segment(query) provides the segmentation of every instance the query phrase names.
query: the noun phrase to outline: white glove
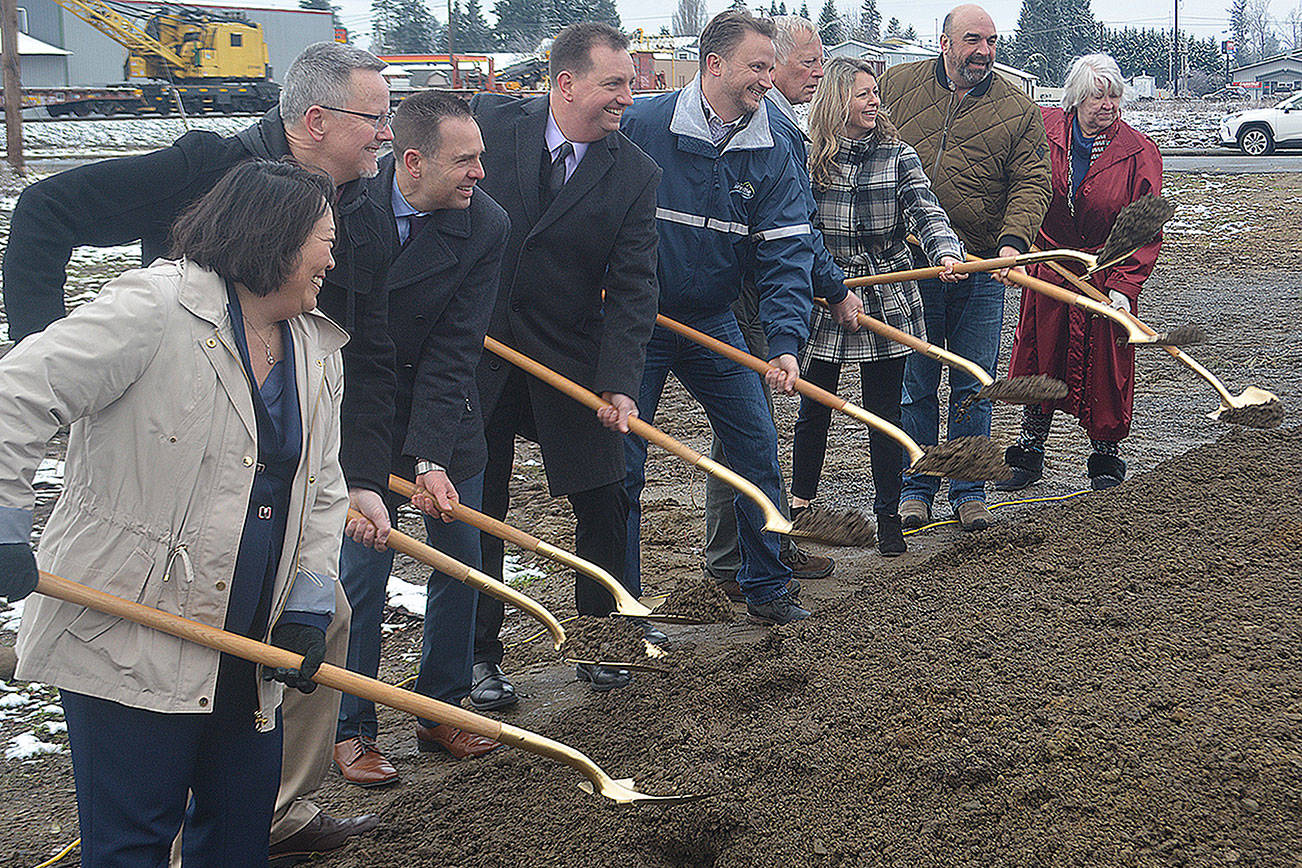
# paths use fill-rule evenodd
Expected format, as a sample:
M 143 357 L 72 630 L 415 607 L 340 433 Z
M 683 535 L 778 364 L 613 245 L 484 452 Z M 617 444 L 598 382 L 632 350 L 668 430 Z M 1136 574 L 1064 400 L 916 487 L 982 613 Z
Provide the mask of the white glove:
M 1117 290 L 1109 290 L 1110 307 L 1128 314 L 1133 313 L 1130 300 L 1126 295 Z

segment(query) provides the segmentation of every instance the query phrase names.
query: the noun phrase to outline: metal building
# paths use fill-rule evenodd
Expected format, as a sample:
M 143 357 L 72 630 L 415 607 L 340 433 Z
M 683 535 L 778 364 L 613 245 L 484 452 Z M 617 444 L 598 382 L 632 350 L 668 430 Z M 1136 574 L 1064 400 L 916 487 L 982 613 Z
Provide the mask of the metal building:
M 124 69 L 127 53 L 124 47 L 51 0 L 18 0 L 20 7 L 20 30 L 40 41 L 67 51 L 67 56 L 43 58 L 39 84 L 54 86 L 92 86 L 126 82 Z M 272 79 L 279 81 L 297 55 L 310 43 L 334 40 L 335 33 L 329 11 L 267 8 L 187 3 L 181 4 L 191 9 L 242 12 L 249 20 L 262 26 L 268 50 Z M 138 0 L 117 0 L 116 6 L 137 9 L 144 15 L 152 14 L 163 4 Z M 23 81 L 31 86 L 39 83 L 29 80 L 24 69 Z

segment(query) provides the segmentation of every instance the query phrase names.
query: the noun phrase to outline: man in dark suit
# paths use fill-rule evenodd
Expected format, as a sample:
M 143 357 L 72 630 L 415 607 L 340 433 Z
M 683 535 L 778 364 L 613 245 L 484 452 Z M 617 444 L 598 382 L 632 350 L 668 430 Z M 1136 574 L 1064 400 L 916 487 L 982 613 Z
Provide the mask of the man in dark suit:
M 488 147 L 482 186 L 510 213 L 512 223 L 490 335 L 603 396 L 612 406 L 593 416 L 562 394 L 486 352 L 477 372 L 485 412 L 488 455 L 484 497 L 485 512 L 501 519 L 509 507 L 508 487 L 517 433 L 540 443 L 551 495 L 568 497 L 576 515 L 576 552 L 623 579 L 628 503 L 623 487 L 624 465 L 621 435 L 637 409 L 634 401 L 657 308 L 655 199 L 660 173 L 654 162 L 619 132 L 621 113 L 630 104 L 634 72 L 626 37 L 607 25 L 583 21 L 559 32 L 550 54 L 551 91 L 545 96 L 523 101 L 481 95 L 473 105 Z M 472 702 L 479 709 L 504 707 L 516 701 L 514 689 L 501 671 L 502 603 L 483 597 L 478 608 Z M 581 614 L 604 616 L 613 610 L 613 597 L 589 578 L 577 578 L 576 605 Z M 576 676 L 601 691 L 623 686 L 632 680 L 627 670 L 580 665 Z M 502 542 L 482 536 L 484 571 L 502 577 Z
M 498 289 L 502 250 L 510 225 L 505 211 L 475 185 L 485 176 L 481 161 L 485 145 L 467 105 L 456 96 L 429 91 L 407 97 L 393 118 L 394 153 L 384 158 L 368 192 L 373 201 L 385 204 L 388 228 L 400 249 L 389 267 L 386 288 L 395 314 L 388 325 L 398 360 L 392 472 L 417 483 L 416 504 L 436 514 L 459 502 L 480 509 L 486 453 L 475 373 Z M 417 693 L 457 704 L 470 691 L 476 591 L 436 570 L 429 579 Z M 347 668 L 375 677 L 379 669 L 381 620 L 394 555 L 346 539 L 341 556 L 341 581 L 353 608 Z M 376 747 L 377 723 L 374 703 L 347 695 L 340 707 L 334 759 L 346 781 L 368 787 L 395 783 L 399 773 Z M 458 758 L 477 757 L 499 746 L 496 741 L 423 719 L 415 730 L 421 750 L 441 749 Z M 429 544 L 476 569 L 480 564 L 479 533 L 468 525 L 427 515 L 425 521 Z M 400 498 L 389 496 L 389 510 L 395 510 Z

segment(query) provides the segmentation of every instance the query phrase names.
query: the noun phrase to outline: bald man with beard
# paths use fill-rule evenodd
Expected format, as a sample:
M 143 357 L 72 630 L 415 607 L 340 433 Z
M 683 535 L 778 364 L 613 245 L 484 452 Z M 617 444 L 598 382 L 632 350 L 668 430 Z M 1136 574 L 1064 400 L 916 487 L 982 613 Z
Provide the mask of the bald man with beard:
M 993 71 L 998 38 L 993 20 L 983 8 L 972 4 L 957 6 L 945 17 L 939 57 L 891 67 L 880 79 L 881 101 L 899 130 L 900 137 L 917 151 L 936 195 L 967 250 L 981 257 L 1009 256 L 1027 252 L 1048 209 L 1051 193 L 1051 171 L 1043 119 L 1037 106 L 1026 94 Z M 995 372 L 1003 319 L 1004 287 L 994 274 L 973 274 L 968 280 L 946 284 L 936 279 L 919 281 L 928 339 Z M 902 428 L 919 444 L 938 443 L 940 363 L 912 353 L 906 363 L 902 405 Z M 981 384 L 963 372 L 951 371 L 948 438 L 990 435 L 991 402 L 975 399 Z M 994 522 L 985 502 L 985 483 L 950 480 L 948 494 L 952 509 L 965 531 L 984 530 Z M 940 477 L 906 474 L 900 507 L 903 528 L 917 528 L 932 520 L 932 501 L 940 489 Z M 975 401 L 964 413 L 962 408 L 969 400 Z

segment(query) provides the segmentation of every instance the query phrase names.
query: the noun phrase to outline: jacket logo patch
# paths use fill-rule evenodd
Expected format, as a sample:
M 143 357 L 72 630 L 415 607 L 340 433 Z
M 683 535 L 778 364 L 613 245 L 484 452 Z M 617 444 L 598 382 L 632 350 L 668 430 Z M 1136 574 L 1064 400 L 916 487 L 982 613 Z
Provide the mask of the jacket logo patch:
M 740 194 L 743 199 L 748 200 L 754 197 L 755 191 L 753 185 L 748 181 L 743 181 L 734 185 L 731 192 L 736 194 Z

